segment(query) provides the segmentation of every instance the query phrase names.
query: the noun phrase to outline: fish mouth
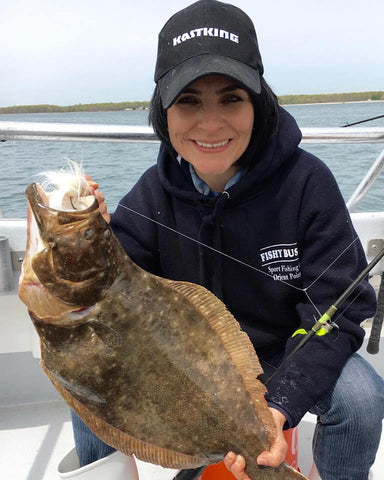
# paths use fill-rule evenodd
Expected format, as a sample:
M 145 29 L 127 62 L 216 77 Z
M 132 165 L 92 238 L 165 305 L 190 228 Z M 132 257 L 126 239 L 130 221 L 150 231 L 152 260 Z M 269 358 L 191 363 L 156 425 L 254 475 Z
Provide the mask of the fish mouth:
M 28 204 L 27 217 L 28 233 L 32 233 L 27 237 L 27 248 L 31 249 L 31 253 L 35 253 L 45 247 L 49 241 L 50 231 L 55 224 L 59 229 L 61 225 L 72 224 L 78 224 L 82 222 L 88 222 L 90 216 L 98 214 L 98 200 L 93 196 L 83 197 L 88 199 L 82 204 L 83 208 L 78 210 L 63 210 L 56 208 L 50 207 L 50 194 L 44 190 L 42 186 L 35 182 L 31 184 L 27 187 L 25 192 Z
M 75 208 L 72 202 L 73 209 L 70 210 L 54 208 L 50 205 L 50 194 L 44 190 L 42 186 L 35 182 L 28 186 L 25 193 L 30 206 L 36 219 L 40 217 L 42 212 L 50 212 L 54 214 L 61 213 L 69 215 L 75 219 L 77 215 L 83 216 L 92 212 L 98 208 L 98 203 L 95 197 L 92 195 L 85 197 L 83 203 L 79 204 L 82 208 Z

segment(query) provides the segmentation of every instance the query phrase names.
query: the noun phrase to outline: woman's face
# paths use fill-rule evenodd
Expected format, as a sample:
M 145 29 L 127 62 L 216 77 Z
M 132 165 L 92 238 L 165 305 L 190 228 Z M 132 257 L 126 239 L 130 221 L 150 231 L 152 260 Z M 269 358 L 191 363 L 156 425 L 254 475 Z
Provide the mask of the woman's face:
M 240 87 L 232 80 L 226 77 L 216 75 L 202 78 L 189 85 L 167 111 L 168 130 L 171 142 L 176 151 L 186 160 L 193 165 L 198 175 L 215 191 L 222 191 L 226 183 L 238 169 L 234 164 L 246 150 L 251 137 L 254 120 L 254 110 L 248 92 Z

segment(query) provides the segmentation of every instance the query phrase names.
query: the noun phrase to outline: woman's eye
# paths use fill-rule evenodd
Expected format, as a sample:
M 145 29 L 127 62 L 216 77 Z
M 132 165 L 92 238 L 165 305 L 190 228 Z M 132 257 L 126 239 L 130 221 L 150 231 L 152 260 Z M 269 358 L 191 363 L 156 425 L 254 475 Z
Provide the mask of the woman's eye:
M 191 96 L 183 96 L 178 99 L 176 103 L 178 104 L 185 105 L 194 105 L 198 103 L 198 101 L 195 97 Z
M 231 94 L 233 95 L 231 95 L 226 96 L 223 100 L 223 103 L 226 104 L 234 103 L 242 101 L 242 98 L 240 96 Z

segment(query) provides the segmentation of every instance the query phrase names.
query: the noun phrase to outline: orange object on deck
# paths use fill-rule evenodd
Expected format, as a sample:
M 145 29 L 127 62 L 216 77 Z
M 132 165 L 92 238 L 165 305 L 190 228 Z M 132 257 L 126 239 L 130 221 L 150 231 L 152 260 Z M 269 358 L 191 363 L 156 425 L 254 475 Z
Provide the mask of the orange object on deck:
M 285 458 L 285 462 L 292 467 L 299 470 L 298 463 L 298 427 L 293 428 L 283 432 L 286 441 L 288 445 L 287 453 Z
M 298 469 L 298 427 L 284 431 L 285 440 L 287 441 L 288 445 L 287 456 L 286 454 L 285 462 L 290 465 L 294 468 Z M 203 472 L 199 480 L 236 480 L 232 474 L 225 466 L 223 462 L 216 463 L 218 464 L 208 466 Z
M 225 467 L 224 462 L 219 462 L 219 463 L 206 467 L 202 474 L 200 478 L 202 480 L 236 480 L 230 471 Z

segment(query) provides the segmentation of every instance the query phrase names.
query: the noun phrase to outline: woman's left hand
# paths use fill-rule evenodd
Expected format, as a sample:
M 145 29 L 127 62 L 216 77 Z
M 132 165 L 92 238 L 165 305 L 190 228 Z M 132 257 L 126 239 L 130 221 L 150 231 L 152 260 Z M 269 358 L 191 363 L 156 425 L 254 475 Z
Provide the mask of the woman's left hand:
M 257 462 L 259 465 L 268 466 L 276 468 L 284 461 L 288 447 L 283 434 L 283 427 L 286 421 L 286 417 L 279 411 L 271 407 L 270 409 L 276 425 L 276 437 L 275 441 L 271 446 L 270 450 L 262 452 L 257 458 Z M 230 470 L 237 480 L 251 480 L 245 472 L 245 468 L 246 464 L 245 460 L 241 455 L 237 455 L 233 452 L 229 452 L 224 459 L 225 466 Z
M 105 202 L 105 198 L 103 193 L 102 192 L 98 190 L 98 184 L 91 179 L 88 175 L 84 175 L 84 177 L 91 191 L 90 193 L 95 196 L 99 204 L 99 211 L 102 216 L 107 223 L 110 223 L 110 214 L 108 213 L 107 206 Z

